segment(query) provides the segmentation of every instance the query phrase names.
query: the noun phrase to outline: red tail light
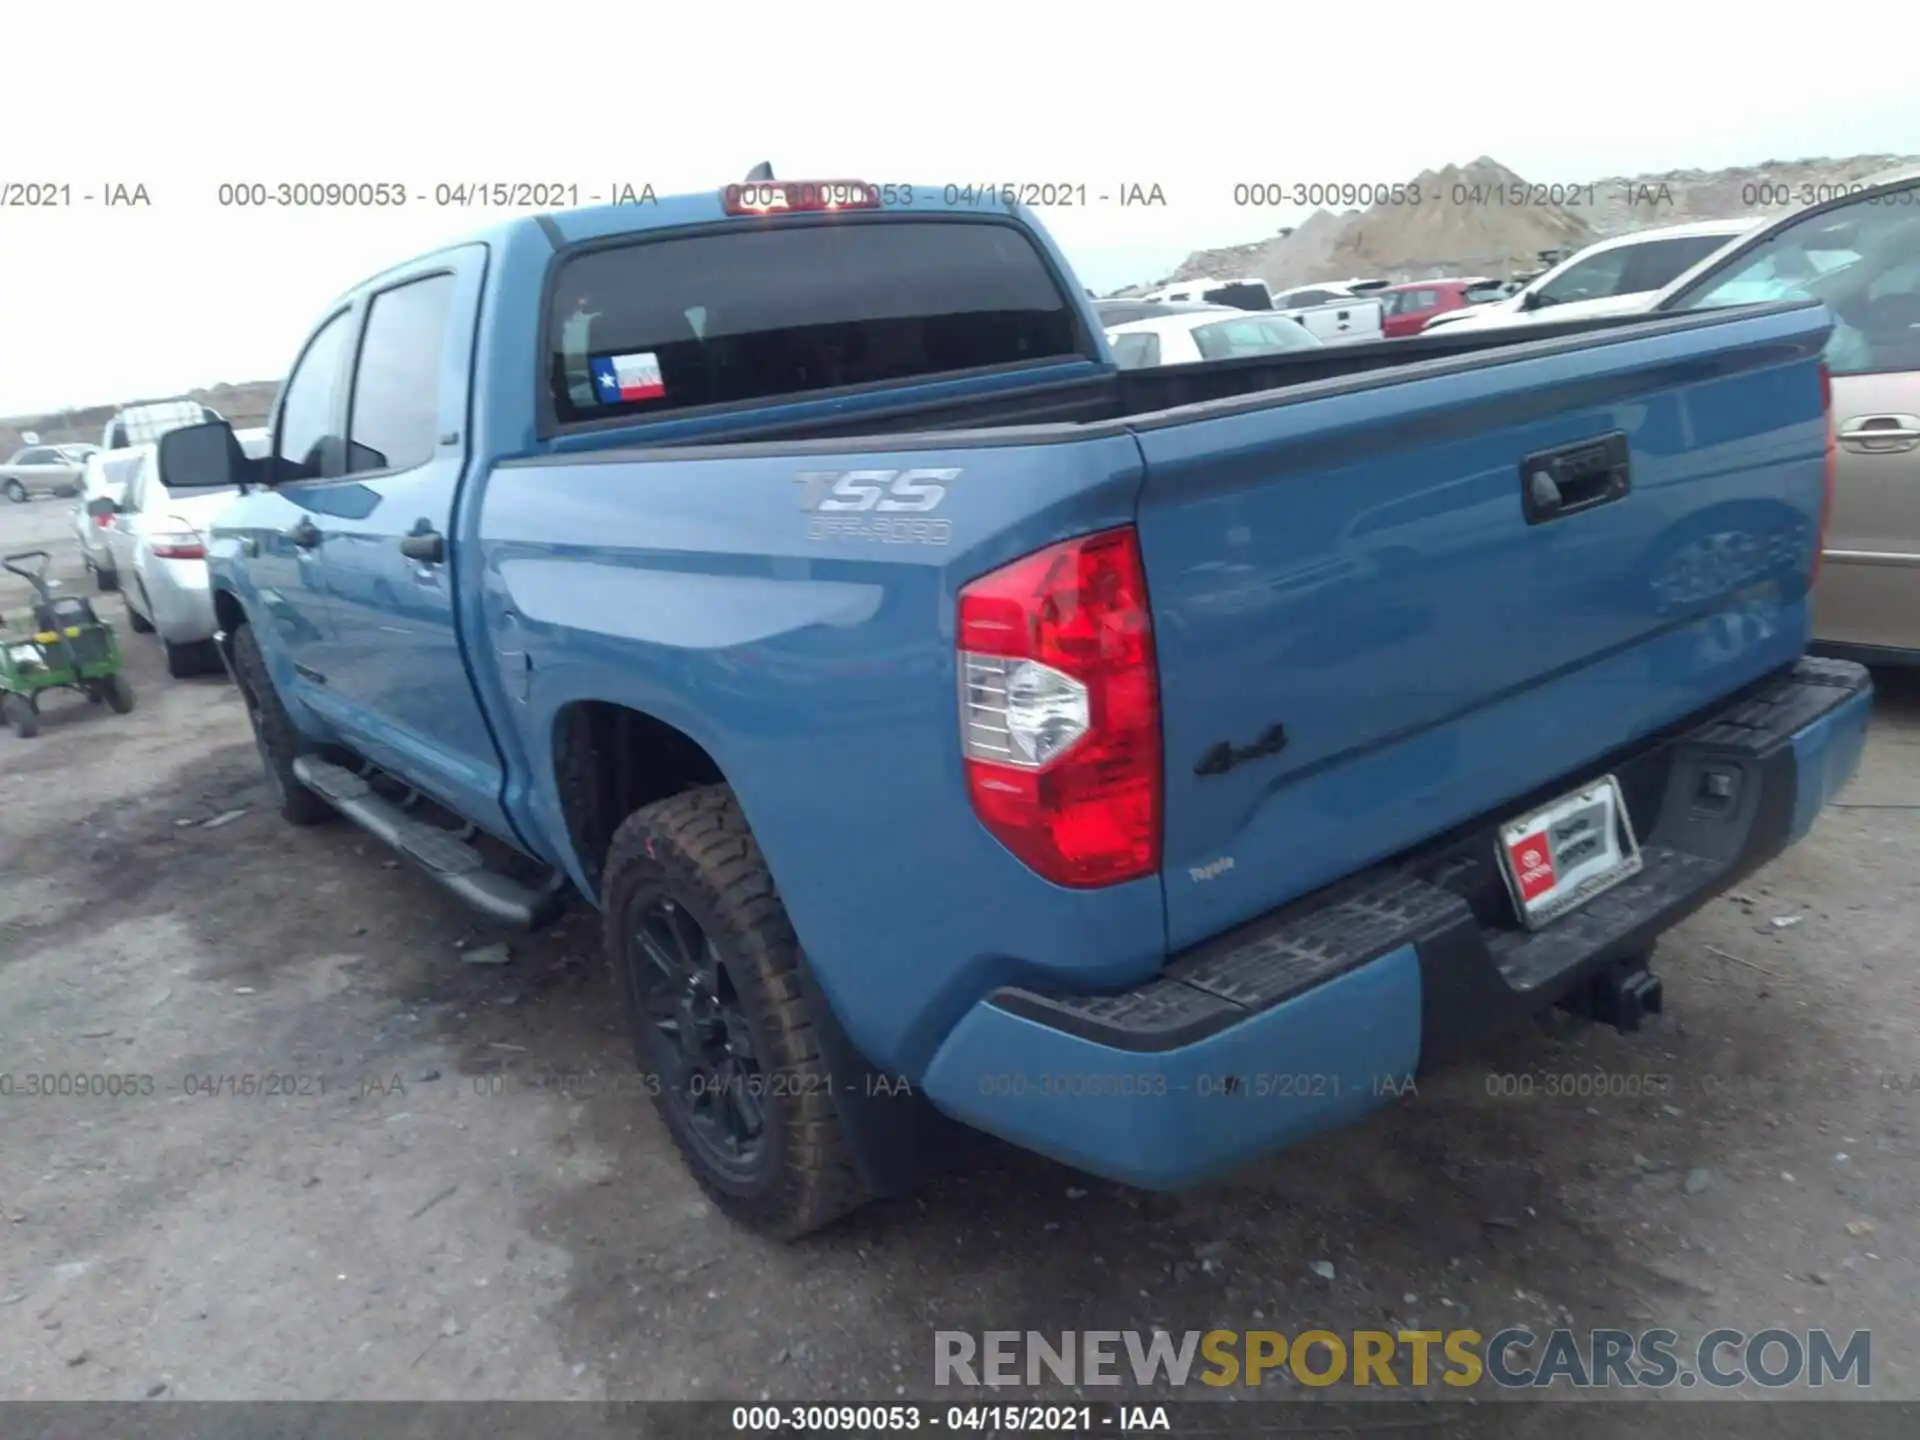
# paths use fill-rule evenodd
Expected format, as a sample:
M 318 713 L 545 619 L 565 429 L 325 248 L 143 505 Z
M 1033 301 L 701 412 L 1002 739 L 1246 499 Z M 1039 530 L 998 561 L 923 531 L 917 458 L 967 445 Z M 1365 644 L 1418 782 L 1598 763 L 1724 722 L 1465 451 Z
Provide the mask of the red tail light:
M 1831 373 L 1824 360 L 1819 367 L 1822 404 L 1826 422 L 1826 435 L 1822 499 L 1809 578 L 1810 587 L 1818 580 L 1821 570 L 1826 535 L 1836 486 L 1838 453 L 1836 423 L 1834 416 Z
M 1156 663 L 1144 573 L 1136 532 L 1129 526 L 1067 541 L 1022 558 L 963 587 L 959 596 L 957 637 L 963 755 L 972 804 L 984 826 L 1029 867 L 1055 884 L 1083 889 L 1110 885 L 1156 873 L 1161 853 L 1161 745 Z
M 105 528 L 109 526 L 113 517 L 108 514 L 100 514 L 93 517 L 96 527 L 101 528 Z
M 168 519 L 174 529 L 150 534 L 147 541 L 151 553 L 159 559 L 205 559 L 206 552 L 202 535 L 188 523 L 175 515 Z

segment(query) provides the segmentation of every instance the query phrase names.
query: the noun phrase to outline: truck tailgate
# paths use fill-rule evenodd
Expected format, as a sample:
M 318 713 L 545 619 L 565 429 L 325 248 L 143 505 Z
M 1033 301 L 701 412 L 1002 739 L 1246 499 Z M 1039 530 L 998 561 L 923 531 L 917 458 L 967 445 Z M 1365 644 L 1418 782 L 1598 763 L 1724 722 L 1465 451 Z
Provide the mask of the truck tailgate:
M 1138 515 L 1160 667 L 1165 753 L 1164 873 L 1170 945 L 1178 949 L 1444 831 L 1660 729 L 1798 657 L 1808 636 L 1807 581 L 1822 500 L 1826 429 L 1819 364 L 1830 321 L 1824 308 L 1805 306 L 1687 318 L 1303 386 L 1294 392 L 1172 411 L 1135 422 L 1147 470 Z

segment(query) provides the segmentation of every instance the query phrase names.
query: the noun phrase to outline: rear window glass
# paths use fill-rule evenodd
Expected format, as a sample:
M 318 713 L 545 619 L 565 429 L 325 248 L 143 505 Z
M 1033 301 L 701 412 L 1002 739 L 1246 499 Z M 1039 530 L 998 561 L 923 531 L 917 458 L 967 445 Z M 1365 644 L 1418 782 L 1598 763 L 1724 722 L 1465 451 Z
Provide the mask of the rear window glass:
M 1160 343 L 1157 335 L 1145 332 L 1135 332 L 1110 337 L 1110 344 L 1116 364 L 1121 369 L 1131 369 L 1153 367 L 1160 363 Z
M 1211 288 L 1205 291 L 1201 298 L 1208 303 L 1220 304 L 1246 310 L 1268 310 L 1272 308 L 1270 295 L 1263 286 L 1244 283 L 1237 283 Z
M 697 406 L 775 400 L 809 392 L 1086 353 L 1076 343 L 1076 313 L 1029 239 L 1019 229 L 993 222 L 887 220 L 755 229 L 636 243 L 582 255 L 565 262 L 556 280 L 550 330 L 550 381 L 557 418 L 563 423 L 666 412 Z
M 1196 328 L 1192 333 L 1196 346 L 1206 360 L 1222 360 L 1246 356 L 1317 347 L 1317 343 L 1309 333 L 1292 321 L 1277 319 L 1248 319 L 1218 322 Z

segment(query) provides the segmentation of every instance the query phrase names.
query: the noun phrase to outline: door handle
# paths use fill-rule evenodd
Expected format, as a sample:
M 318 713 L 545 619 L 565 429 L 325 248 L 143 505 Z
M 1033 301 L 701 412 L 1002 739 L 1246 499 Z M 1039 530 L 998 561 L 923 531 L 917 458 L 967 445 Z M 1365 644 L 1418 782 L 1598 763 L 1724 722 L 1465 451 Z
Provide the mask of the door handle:
M 1849 421 L 1836 435 L 1839 441 L 1850 446 L 1877 448 L 1884 443 L 1891 450 L 1905 450 L 1920 440 L 1920 417 L 1906 414 L 1884 414 L 1859 417 Z
M 1529 525 L 1543 524 L 1624 498 L 1631 490 L 1630 451 L 1625 431 L 1615 431 L 1595 439 L 1536 453 L 1523 459 L 1519 468 L 1523 513 Z
M 433 531 L 421 531 L 401 537 L 399 544 L 401 553 L 408 558 L 423 564 L 441 564 L 445 557 L 445 544 L 443 535 Z
M 281 532 L 283 537 L 300 549 L 312 549 L 321 543 L 322 533 L 310 518 L 304 517 L 295 524 Z

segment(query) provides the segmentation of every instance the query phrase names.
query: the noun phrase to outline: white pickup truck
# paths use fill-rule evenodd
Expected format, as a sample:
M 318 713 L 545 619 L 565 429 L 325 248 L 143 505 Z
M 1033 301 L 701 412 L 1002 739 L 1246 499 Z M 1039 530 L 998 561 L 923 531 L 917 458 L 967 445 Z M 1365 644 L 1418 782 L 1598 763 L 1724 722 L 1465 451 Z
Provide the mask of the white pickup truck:
M 1273 308 L 1272 296 L 1265 282 L 1255 277 L 1195 277 L 1164 286 L 1138 297 L 1142 301 L 1173 303 L 1207 304 L 1247 310 L 1266 311 Z
M 1390 282 L 1368 280 L 1319 282 L 1275 297 L 1265 282 L 1255 277 L 1196 277 L 1173 283 L 1138 297 L 1145 302 L 1214 304 L 1255 311 L 1275 311 L 1299 323 L 1322 343 L 1381 338 L 1384 318 L 1383 302 L 1367 293 Z
M 1274 296 L 1273 309 L 1298 322 L 1323 343 L 1383 338 L 1384 302 L 1372 291 L 1376 282 L 1364 282 L 1369 288 L 1364 291 L 1352 282 L 1318 282 Z

